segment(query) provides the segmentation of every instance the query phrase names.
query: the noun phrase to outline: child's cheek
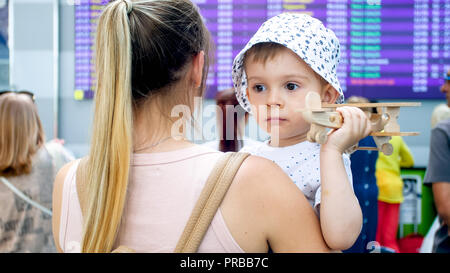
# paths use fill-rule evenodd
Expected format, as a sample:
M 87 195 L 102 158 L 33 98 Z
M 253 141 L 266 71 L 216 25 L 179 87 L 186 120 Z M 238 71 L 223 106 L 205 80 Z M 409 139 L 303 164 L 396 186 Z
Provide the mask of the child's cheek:
M 295 120 L 294 118 L 293 121 L 293 126 L 291 127 L 295 128 L 296 133 L 299 134 L 303 134 L 309 131 L 310 127 L 310 124 L 303 119 L 300 114 L 300 116 L 296 116 Z

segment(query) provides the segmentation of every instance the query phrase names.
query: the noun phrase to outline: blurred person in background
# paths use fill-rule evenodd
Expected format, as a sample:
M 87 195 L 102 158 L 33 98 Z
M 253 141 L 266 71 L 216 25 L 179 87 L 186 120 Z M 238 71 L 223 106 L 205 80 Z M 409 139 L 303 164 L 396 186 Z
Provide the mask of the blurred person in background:
M 449 166 L 450 162 L 450 118 L 443 118 L 443 120 L 437 123 L 431 132 L 430 149 L 429 159 L 425 177 L 424 184 L 431 184 L 435 204 L 439 218 L 439 227 L 435 234 L 432 252 L 437 253 L 450 253 L 450 170 Z M 441 87 L 441 92 L 446 95 L 447 102 L 447 106 L 450 107 L 450 68 L 444 78 L 444 83 Z
M 218 92 L 215 98 L 216 104 L 220 109 L 221 112 L 216 113 L 217 124 L 218 128 L 217 132 L 219 133 L 216 140 L 204 143 L 204 145 L 223 152 L 227 152 L 231 151 L 236 152 L 245 146 L 251 146 L 258 142 L 245 136 L 245 127 L 248 121 L 249 114 L 241 107 L 235 95 L 233 88 Z
M 401 136 L 393 136 L 389 142 L 393 147 L 393 153 L 388 156 L 380 152 L 376 164 L 376 170 L 375 174 L 379 191 L 378 200 L 378 222 L 376 234 L 376 241 L 382 246 L 382 251 L 400 253 L 400 248 L 397 239 L 397 233 L 399 222 L 400 205 L 403 201 L 403 181 L 400 174 L 401 167 L 412 167 L 414 164 L 414 159 L 408 147 Z
M 64 149 L 60 140 L 45 143 L 45 136 L 32 93 L 27 91 L 15 92 L 3 90 L 0 94 L 0 236 L 0 252 L 55 252 L 55 246 L 52 238 L 51 221 L 52 187 L 57 171 L 66 163 L 73 159 L 71 153 Z
M 353 246 L 343 252 L 346 253 L 366 253 L 375 250 L 371 248 L 370 242 L 375 241 L 376 235 L 378 212 L 377 200 L 378 198 L 378 188 L 376 182 L 375 171 L 375 167 L 378 156 L 378 151 L 364 150 L 358 150 L 350 155 L 352 176 L 353 176 L 353 186 L 355 194 L 358 199 L 362 211 L 363 219 L 363 224 L 361 232 Z M 367 136 L 361 140 L 358 144 L 359 147 L 372 147 L 377 148 L 372 136 Z M 358 96 L 352 96 L 347 99 L 347 103 L 369 103 L 370 101 L 366 98 Z M 376 113 L 376 109 L 372 109 L 372 113 Z
M 432 114 L 431 123 L 431 128 L 433 128 L 441 121 L 446 120 L 450 118 L 450 107 L 446 104 L 439 104 L 439 105 L 435 107 Z

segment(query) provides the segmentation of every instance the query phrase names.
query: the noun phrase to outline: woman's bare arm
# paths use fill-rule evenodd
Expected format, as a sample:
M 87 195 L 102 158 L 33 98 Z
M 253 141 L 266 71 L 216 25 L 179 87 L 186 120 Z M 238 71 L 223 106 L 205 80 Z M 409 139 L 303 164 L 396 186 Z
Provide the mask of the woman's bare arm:
M 280 167 L 271 161 L 261 157 L 251 156 L 244 161 L 222 204 L 221 209 L 228 227 L 234 238 L 245 252 L 266 252 L 269 244 L 274 252 L 328 252 L 329 250 L 323 238 L 318 218 L 302 193 L 286 174 L 282 171 Z
M 68 163 L 61 168 L 58 173 L 55 179 L 53 190 L 52 205 L 52 230 L 56 248 L 58 252 L 63 252 L 60 247 L 59 240 L 60 219 L 61 215 L 61 207 L 63 191 L 64 182 L 68 171 L 74 162 L 74 161 Z

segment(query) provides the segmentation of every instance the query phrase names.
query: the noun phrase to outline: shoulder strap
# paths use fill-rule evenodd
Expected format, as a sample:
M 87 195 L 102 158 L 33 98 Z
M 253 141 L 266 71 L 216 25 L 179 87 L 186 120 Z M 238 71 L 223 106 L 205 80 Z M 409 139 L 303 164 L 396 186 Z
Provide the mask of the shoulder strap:
M 177 253 L 191 253 L 196 252 L 212 220 L 236 174 L 242 163 L 249 155 L 248 153 L 241 153 L 227 152 L 218 161 L 209 177 L 194 208 L 174 251 Z
M 0 179 L 4 184 L 7 187 L 15 194 L 24 201 L 32 206 L 36 207 L 44 213 L 50 216 L 52 216 L 52 211 L 47 208 L 39 203 L 33 200 L 24 193 L 21 191 L 5 178 L 1 176 L 0 175 Z

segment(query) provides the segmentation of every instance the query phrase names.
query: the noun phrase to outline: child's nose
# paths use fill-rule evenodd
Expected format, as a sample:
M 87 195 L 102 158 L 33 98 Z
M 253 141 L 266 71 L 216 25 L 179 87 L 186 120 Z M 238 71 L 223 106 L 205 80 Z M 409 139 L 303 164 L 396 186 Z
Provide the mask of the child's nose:
M 275 90 L 274 90 L 270 92 L 269 91 L 269 95 L 267 103 L 268 106 L 277 106 L 281 108 L 284 106 L 284 100 L 279 92 Z

